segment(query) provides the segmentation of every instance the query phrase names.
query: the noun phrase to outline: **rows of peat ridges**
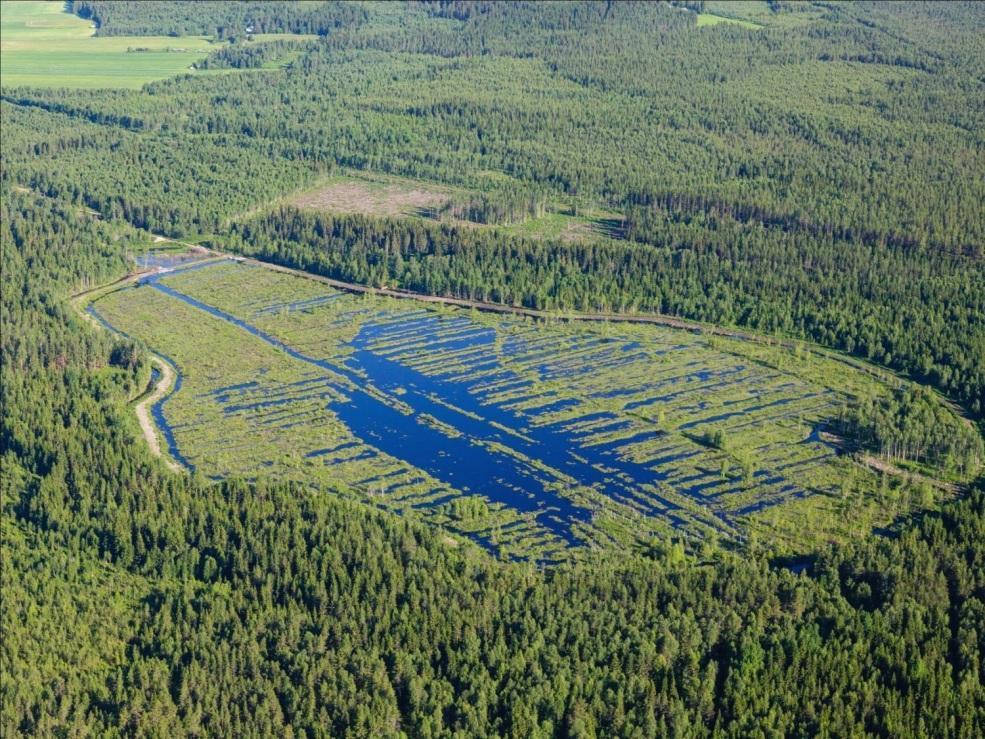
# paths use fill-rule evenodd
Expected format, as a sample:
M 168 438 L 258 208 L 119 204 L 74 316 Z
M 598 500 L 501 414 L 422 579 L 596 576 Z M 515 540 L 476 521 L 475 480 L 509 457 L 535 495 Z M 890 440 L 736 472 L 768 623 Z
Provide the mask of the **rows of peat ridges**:
M 887 391 L 876 380 L 841 363 L 804 352 L 651 326 L 533 321 L 342 292 L 320 283 L 228 259 L 156 275 L 144 285 L 107 294 L 94 307 L 114 327 L 140 339 L 176 363 L 183 383 L 156 414 L 187 464 L 213 477 L 270 475 L 360 498 L 401 513 L 423 517 L 509 557 L 547 562 L 580 556 L 595 547 L 620 548 L 680 536 L 738 541 L 752 535 L 766 535 L 791 552 L 888 521 L 911 506 L 910 496 L 840 453 L 823 430 L 850 396 Z

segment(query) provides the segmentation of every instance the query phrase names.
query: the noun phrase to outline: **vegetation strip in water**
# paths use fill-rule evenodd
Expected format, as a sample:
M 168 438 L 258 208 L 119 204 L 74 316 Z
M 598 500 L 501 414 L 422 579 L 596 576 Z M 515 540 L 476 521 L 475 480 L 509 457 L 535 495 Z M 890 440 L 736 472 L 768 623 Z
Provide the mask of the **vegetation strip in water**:
M 167 420 L 183 456 L 210 476 L 270 475 L 301 481 L 439 523 L 507 556 L 552 561 L 578 556 L 585 546 L 633 546 L 654 536 L 720 537 L 740 541 L 752 533 L 768 535 L 793 551 L 802 548 L 805 522 L 811 520 L 815 539 L 851 536 L 887 522 L 927 497 L 894 482 L 890 492 L 878 473 L 841 456 L 816 430 L 835 419 L 850 396 L 888 392 L 878 381 L 832 359 L 727 337 L 692 334 L 654 326 L 554 323 L 340 292 L 316 281 L 232 260 L 214 260 L 143 278 L 140 287 L 117 291 L 97 300 L 96 307 L 112 324 L 174 357 L 184 384 L 168 403 Z

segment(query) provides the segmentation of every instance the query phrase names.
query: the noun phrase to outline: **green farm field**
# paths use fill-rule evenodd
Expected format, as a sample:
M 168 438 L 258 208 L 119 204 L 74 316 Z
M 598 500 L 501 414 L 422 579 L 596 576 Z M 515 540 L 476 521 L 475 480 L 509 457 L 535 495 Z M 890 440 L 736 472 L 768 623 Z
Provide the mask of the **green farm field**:
M 64 3 L 53 0 L 4 0 L 0 5 L 0 52 L 2 59 L 0 82 L 4 87 L 122 88 L 138 89 L 146 83 L 186 73 L 203 74 L 227 74 L 230 70 L 194 70 L 192 66 L 226 43 L 202 36 L 95 36 L 93 23 L 65 11 Z M 317 36 L 302 34 L 258 34 L 242 44 L 250 45 L 279 40 L 311 41 Z M 279 60 L 270 66 L 277 69 L 285 60 Z
M 176 460 L 212 478 L 268 476 L 308 485 L 433 523 L 511 559 L 553 562 L 582 557 L 592 549 L 625 550 L 681 538 L 741 543 L 760 537 L 793 556 L 825 541 L 858 537 L 918 507 L 933 506 L 950 495 L 945 485 L 911 485 L 858 464 L 825 429 L 851 397 L 890 392 L 882 382 L 835 359 L 769 345 L 652 326 L 537 321 L 337 291 L 322 282 L 221 258 L 149 277 L 145 284 L 108 293 L 92 303 L 92 310 L 114 328 L 146 343 L 180 370 L 182 384 L 154 413 Z
M 64 4 L 56 1 L 14 2 L 8 0 L 0 4 L 0 52 L 2 56 L 0 83 L 4 86 L 99 88 L 139 88 L 145 83 L 186 72 L 216 47 L 209 38 L 201 37 L 95 37 L 92 23 L 64 11 Z

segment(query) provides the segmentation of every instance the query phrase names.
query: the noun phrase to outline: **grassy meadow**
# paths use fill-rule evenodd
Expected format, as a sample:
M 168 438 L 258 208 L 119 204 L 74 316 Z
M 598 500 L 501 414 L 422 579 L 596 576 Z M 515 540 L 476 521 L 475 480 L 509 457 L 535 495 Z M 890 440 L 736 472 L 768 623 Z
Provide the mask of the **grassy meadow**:
M 766 0 L 707 0 L 703 12 L 698 15 L 698 27 L 728 23 L 752 29 L 767 27 L 774 28 L 792 28 L 816 21 L 824 12 L 824 8 L 808 2 L 787 4 L 783 12 L 775 12 Z
M 746 20 L 719 15 L 711 13 L 701 13 L 697 15 L 697 27 L 699 28 L 724 24 L 736 25 L 744 28 L 753 29 L 763 28 L 762 24 Z

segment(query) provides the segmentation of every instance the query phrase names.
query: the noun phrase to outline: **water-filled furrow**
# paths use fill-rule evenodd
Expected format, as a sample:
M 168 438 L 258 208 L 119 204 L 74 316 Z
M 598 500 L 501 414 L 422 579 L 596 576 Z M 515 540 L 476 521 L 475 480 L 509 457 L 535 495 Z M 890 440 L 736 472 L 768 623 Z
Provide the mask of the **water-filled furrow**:
M 528 488 L 537 481 L 529 466 L 510 455 L 472 444 L 467 438 L 449 436 L 411 416 L 407 416 L 363 389 L 365 379 L 351 369 L 303 354 L 271 335 L 234 316 L 160 283 L 157 276 L 146 279 L 143 283 L 244 330 L 287 353 L 291 357 L 345 377 L 354 385 L 347 402 L 333 401 L 328 406 L 353 434 L 381 451 L 418 467 L 437 479 L 463 491 L 479 493 L 522 512 L 536 512 L 538 522 L 571 544 L 579 544 L 572 532 L 572 524 L 590 520 L 590 511 L 579 507 L 543 486 L 533 501 L 516 495 L 516 490 Z M 558 509 L 561 518 L 544 514 L 551 508 Z M 358 360 L 354 363 L 362 371 L 367 370 Z M 363 354 L 376 357 L 363 349 Z
M 793 398 L 789 397 L 783 398 L 766 403 L 718 415 L 681 424 L 678 428 L 684 430 L 711 423 L 715 423 L 727 420 L 737 416 L 741 416 L 774 407 L 786 405 L 792 402 L 801 400 L 815 396 L 807 395 L 800 398 Z
M 594 488 L 602 494 L 614 494 L 616 487 L 623 489 L 624 494 L 631 494 L 627 486 L 609 481 L 594 463 L 581 461 L 571 450 L 580 447 L 575 433 L 565 429 L 538 428 L 524 431 L 531 441 L 506 434 L 491 424 L 496 423 L 507 428 L 515 428 L 522 417 L 493 405 L 483 405 L 463 386 L 428 376 L 367 350 L 357 348 L 348 359 L 352 366 L 365 374 L 375 385 L 385 391 L 400 387 L 406 391 L 401 400 L 476 439 L 502 444 L 529 458 L 534 459 L 576 480 L 579 484 Z M 662 476 L 645 466 L 620 458 L 614 453 L 595 454 L 596 460 L 629 476 L 637 485 L 657 482 Z M 432 401 L 429 396 L 436 396 L 464 411 L 479 416 L 480 420 Z M 610 419 L 612 414 L 599 413 L 592 417 Z M 663 501 L 668 509 L 675 507 L 668 501 Z M 357 347 L 362 343 L 358 336 L 354 342 Z M 587 416 L 577 421 L 593 420 Z
M 468 317 L 431 316 L 414 310 L 395 316 L 381 312 L 361 327 L 348 355 L 330 361 L 297 349 L 257 326 L 159 282 L 161 274 L 144 279 L 144 284 L 242 329 L 296 359 L 344 380 L 345 396 L 319 396 L 308 387 L 293 396 L 283 389 L 267 395 L 248 383 L 216 390 L 227 412 L 255 412 L 323 397 L 329 410 L 361 441 L 422 471 L 443 484 L 534 515 L 539 524 L 568 543 L 577 543 L 572 527 L 591 518 L 591 512 L 557 491 L 572 482 L 681 524 L 678 506 L 651 491 L 668 484 L 679 494 L 700 501 L 728 492 L 730 481 L 721 479 L 720 472 L 683 470 L 678 463 L 703 452 L 690 446 L 650 450 L 663 433 L 607 411 L 592 411 L 571 417 L 582 404 L 578 399 L 558 398 L 553 390 L 532 396 L 530 372 L 551 380 L 575 378 L 593 372 L 628 372 L 629 381 L 647 381 L 641 386 L 594 394 L 600 398 L 647 393 L 660 386 L 678 385 L 668 396 L 642 398 L 625 408 L 652 405 L 681 395 L 757 381 L 741 375 L 747 366 L 711 366 L 696 360 L 677 368 L 677 376 L 656 380 L 639 370 L 653 355 L 688 347 L 676 344 L 657 352 L 643 352 L 638 342 L 586 336 L 564 341 L 522 333 L 497 340 L 496 329 L 477 325 Z M 689 422 L 680 427 L 686 429 L 794 402 L 792 397 L 765 402 L 776 388 L 728 403 L 731 412 Z M 280 309 L 302 309 L 328 302 L 323 297 L 276 305 Z M 704 512 L 730 527 L 731 517 L 713 506 Z M 327 448 L 309 453 L 335 459 Z M 695 414 L 708 408 L 704 400 L 691 409 Z M 774 469 L 768 483 L 784 482 Z M 279 413 L 271 416 L 281 422 L 294 420 Z M 354 311 L 365 320 L 373 311 Z M 508 433 L 508 429 L 520 429 L 525 436 Z M 502 367 L 507 355 L 511 368 Z M 636 461 L 649 452 L 651 459 Z
M 171 390 L 152 405 L 151 412 L 155 422 L 162 434 L 168 447 L 169 455 L 190 470 L 194 471 L 195 467 L 180 451 L 172 426 L 168 422 L 164 413 L 164 407 L 166 402 L 181 389 L 183 378 L 172 362 L 175 372 L 175 382 Z

